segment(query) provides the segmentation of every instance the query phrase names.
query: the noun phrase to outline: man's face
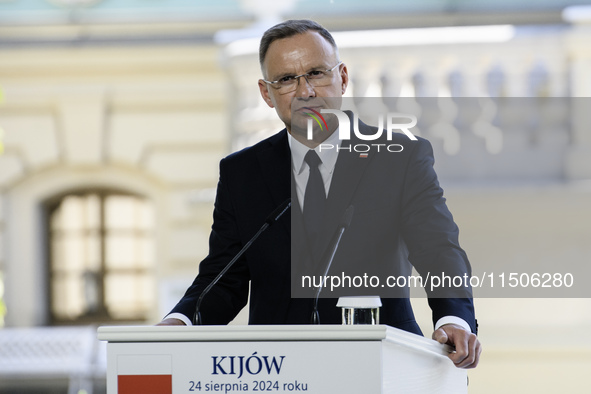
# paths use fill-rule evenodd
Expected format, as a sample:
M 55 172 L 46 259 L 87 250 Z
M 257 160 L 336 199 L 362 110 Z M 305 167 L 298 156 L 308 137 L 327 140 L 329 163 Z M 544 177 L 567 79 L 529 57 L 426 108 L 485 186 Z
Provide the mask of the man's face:
M 275 108 L 279 117 L 284 123 L 287 129 L 294 137 L 305 143 L 307 122 L 310 118 L 306 113 L 311 112 L 304 107 L 311 108 L 319 112 L 321 108 L 340 109 L 340 100 L 346 89 L 348 82 L 347 67 L 342 64 L 329 73 L 330 80 L 328 85 L 320 87 L 311 85 L 304 77 L 299 78 L 295 91 L 284 93 L 260 79 L 259 86 L 262 97 L 271 108 Z M 316 70 L 325 71 L 336 65 L 339 61 L 335 49 L 318 33 L 314 31 L 309 31 L 304 33 L 283 39 L 274 41 L 269 47 L 263 66 L 264 78 L 269 81 L 275 81 L 287 76 L 296 76 Z M 315 143 L 320 143 L 330 135 L 336 128 L 336 118 L 329 116 L 327 120 L 330 131 L 314 136 Z M 330 119 L 334 118 L 332 126 Z

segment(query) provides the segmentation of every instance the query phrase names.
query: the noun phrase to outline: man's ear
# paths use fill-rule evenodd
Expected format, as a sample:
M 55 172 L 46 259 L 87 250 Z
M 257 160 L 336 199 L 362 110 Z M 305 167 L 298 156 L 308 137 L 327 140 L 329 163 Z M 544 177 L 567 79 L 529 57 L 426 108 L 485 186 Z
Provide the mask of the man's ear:
M 274 108 L 274 105 L 270 97 L 268 85 L 261 79 L 259 79 L 258 84 L 261 96 L 270 108 Z
M 342 63 L 344 64 L 341 67 L 340 75 L 341 79 L 342 89 L 342 94 L 345 94 L 347 86 L 349 81 L 348 72 L 346 64 Z

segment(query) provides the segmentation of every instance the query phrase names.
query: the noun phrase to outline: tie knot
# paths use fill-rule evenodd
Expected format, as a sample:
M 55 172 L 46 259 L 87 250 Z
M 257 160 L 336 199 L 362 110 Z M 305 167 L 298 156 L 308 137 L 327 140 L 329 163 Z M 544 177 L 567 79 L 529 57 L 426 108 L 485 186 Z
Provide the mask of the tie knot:
M 318 168 L 319 164 L 322 162 L 315 150 L 309 150 L 306 155 L 304 159 L 304 161 L 308 164 L 311 169 L 314 168 Z

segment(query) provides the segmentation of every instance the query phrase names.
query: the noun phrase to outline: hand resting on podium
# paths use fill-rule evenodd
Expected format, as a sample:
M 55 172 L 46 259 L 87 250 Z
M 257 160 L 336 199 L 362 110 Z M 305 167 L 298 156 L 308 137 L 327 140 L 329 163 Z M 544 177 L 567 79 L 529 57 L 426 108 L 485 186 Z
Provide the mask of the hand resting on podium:
M 480 355 L 482 351 L 481 345 L 476 335 L 455 324 L 445 324 L 433 332 L 432 339 L 433 339 L 442 344 L 446 344 L 455 347 L 455 351 L 448 356 L 454 363 L 457 368 L 475 368 L 478 364 Z

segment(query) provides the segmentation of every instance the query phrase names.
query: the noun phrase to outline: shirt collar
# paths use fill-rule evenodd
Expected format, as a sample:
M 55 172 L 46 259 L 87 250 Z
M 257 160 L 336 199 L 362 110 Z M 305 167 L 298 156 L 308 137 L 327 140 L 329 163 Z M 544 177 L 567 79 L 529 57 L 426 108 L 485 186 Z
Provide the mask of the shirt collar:
M 314 149 L 322 161 L 322 165 L 326 166 L 332 173 L 338 157 L 338 148 L 340 144 L 338 129 L 337 129 L 321 144 Z M 295 170 L 296 174 L 300 174 L 304 169 L 304 158 L 310 148 L 293 138 L 291 134 L 289 134 L 288 140 L 291 151 L 292 163 L 293 167 Z M 332 145 L 334 148 L 320 150 L 320 145 Z

